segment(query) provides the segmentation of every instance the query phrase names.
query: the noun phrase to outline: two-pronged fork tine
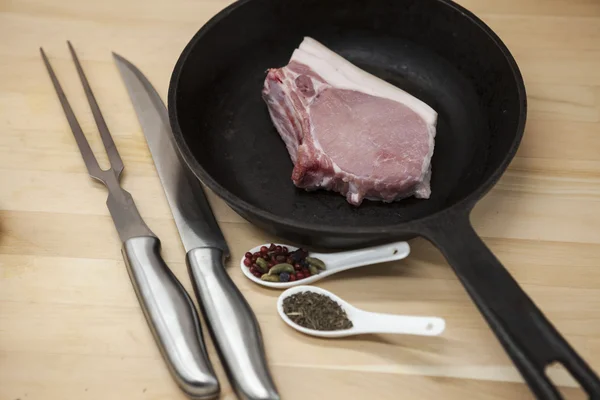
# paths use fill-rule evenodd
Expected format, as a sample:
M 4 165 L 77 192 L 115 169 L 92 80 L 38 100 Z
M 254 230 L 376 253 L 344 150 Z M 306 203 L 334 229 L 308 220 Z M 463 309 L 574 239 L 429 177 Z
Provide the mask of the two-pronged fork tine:
M 99 165 L 64 92 L 43 49 L 40 47 L 40 52 L 51 78 L 66 116 L 79 148 L 89 173 L 92 177 L 101 181 L 105 182 L 103 171 Z M 118 179 L 124 167 L 120 156 L 110 133 L 94 96 L 90 86 L 73 47 L 70 42 L 67 42 L 73 59 L 101 136 L 111 167 L 108 171 L 112 170 Z
M 102 170 L 99 165 L 44 51 L 40 48 L 41 54 L 90 176 L 104 183 L 108 190 L 107 205 L 122 242 L 122 253 L 134 288 L 152 332 L 177 383 L 188 396 L 197 399 L 211 399 L 219 395 L 220 387 L 207 355 L 200 329 L 199 319 L 193 302 L 181 284 L 163 261 L 160 252 L 160 241 L 145 224 L 130 194 L 119 185 L 119 177 L 123 169 L 123 162 L 116 148 L 73 47 L 68 42 L 70 51 L 95 119 L 111 165 L 108 170 Z
M 102 171 L 84 134 L 60 84 L 46 55 L 43 49 L 40 47 L 40 52 L 49 74 L 72 131 L 90 176 L 103 182 L 102 176 Z
M 101 137 L 113 170 L 118 177 L 119 177 L 124 167 L 120 156 L 104 119 L 93 93 L 85 74 L 81 66 L 76 53 L 70 41 L 68 41 L 68 46 L 83 86 Z

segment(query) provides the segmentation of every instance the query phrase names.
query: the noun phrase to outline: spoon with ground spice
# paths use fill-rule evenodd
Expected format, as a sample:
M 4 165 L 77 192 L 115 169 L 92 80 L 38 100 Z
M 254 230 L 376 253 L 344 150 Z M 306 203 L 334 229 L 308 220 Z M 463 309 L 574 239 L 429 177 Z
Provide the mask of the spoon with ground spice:
M 284 289 L 294 286 L 310 284 L 333 274 L 351 269 L 373 264 L 405 259 L 410 254 L 410 248 L 407 242 L 402 241 L 354 250 L 324 253 L 309 252 L 301 248 L 273 243 L 256 246 L 245 253 L 240 262 L 241 270 L 247 278 L 260 285 L 277 289 Z
M 362 334 L 377 333 L 406 334 L 414 335 L 433 336 L 441 334 L 445 328 L 445 320 L 439 317 L 398 315 L 369 312 L 356 308 L 332 293 L 322 288 L 311 286 L 298 286 L 288 289 L 281 294 L 277 303 L 277 309 L 282 319 L 291 327 L 305 334 L 327 338 L 336 338 Z

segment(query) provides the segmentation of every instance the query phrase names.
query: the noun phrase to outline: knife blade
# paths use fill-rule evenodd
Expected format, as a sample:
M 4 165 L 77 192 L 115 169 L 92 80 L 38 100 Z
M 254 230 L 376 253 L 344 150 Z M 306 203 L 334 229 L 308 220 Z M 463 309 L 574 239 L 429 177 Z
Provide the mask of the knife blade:
M 267 365 L 262 336 L 256 317 L 242 294 L 225 271 L 224 262 L 229 253 L 228 247 L 199 181 L 194 177 L 180 157 L 173 139 L 166 107 L 155 89 L 138 68 L 118 54 L 112 53 L 136 112 L 186 252 L 186 261 L 196 296 L 223 365 L 234 390 L 239 398 L 250 400 L 278 400 L 279 396 Z

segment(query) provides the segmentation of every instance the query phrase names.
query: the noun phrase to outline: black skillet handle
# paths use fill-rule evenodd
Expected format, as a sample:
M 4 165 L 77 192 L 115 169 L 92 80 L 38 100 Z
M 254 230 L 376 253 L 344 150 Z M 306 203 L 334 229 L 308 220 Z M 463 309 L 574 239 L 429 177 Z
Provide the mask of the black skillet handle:
M 437 246 L 446 258 L 458 277 L 534 393 L 540 399 L 562 399 L 560 393 L 545 374 L 545 367 L 554 362 L 560 362 L 582 386 L 592 399 L 600 399 L 600 380 L 596 374 L 565 340 L 488 248 L 473 229 L 469 221 L 469 213 L 465 212 L 429 226 L 425 229 L 424 236 Z

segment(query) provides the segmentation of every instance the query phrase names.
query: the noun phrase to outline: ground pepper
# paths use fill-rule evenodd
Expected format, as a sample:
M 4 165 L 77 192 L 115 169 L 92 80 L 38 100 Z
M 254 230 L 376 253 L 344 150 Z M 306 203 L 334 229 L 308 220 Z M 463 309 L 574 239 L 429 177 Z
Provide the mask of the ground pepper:
M 347 315 L 343 308 L 335 301 L 328 296 L 309 291 L 292 294 L 283 300 L 283 311 L 292 321 L 299 325 L 313 330 L 328 331 L 349 329 L 353 327 L 352 321 L 348 319 Z

